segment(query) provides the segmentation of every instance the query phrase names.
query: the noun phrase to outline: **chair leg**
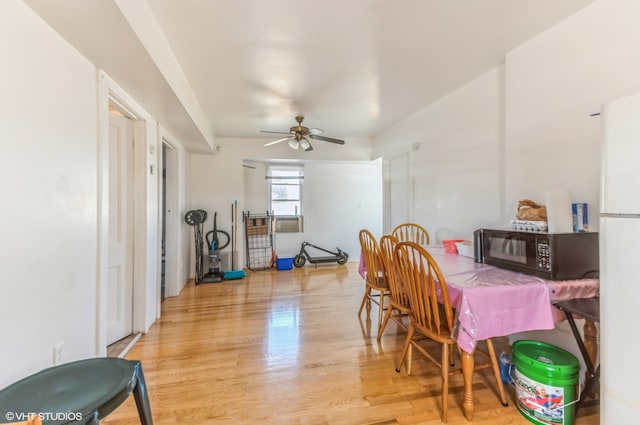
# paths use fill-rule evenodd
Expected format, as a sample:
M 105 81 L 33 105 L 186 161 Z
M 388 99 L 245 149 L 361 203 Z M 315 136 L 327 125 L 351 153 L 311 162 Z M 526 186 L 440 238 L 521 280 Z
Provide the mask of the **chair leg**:
M 367 318 L 370 318 L 370 316 L 372 300 L 375 295 L 376 294 L 373 294 L 371 289 L 369 289 L 367 298 L 366 302 L 366 306 Z
M 382 324 L 383 319 L 384 307 L 385 295 L 383 291 L 379 291 L 379 302 L 378 317 L 378 321 L 377 325 L 378 329 L 378 335 L 380 335 L 380 328 Z
M 389 306 L 386 311 L 383 322 L 382 323 L 379 328 L 377 339 L 379 342 L 381 339 L 381 337 L 388 323 L 390 318 L 393 311 L 394 310 L 392 306 Z
M 370 296 L 371 288 L 367 286 L 358 312 L 358 316 L 360 316 L 364 307 L 366 303 L 367 305 L 367 311 L 370 311 Z
M 410 323 L 408 330 L 407 337 L 406 337 L 402 352 L 401 351 L 401 356 L 396 368 L 396 372 L 400 372 L 402 365 L 404 362 L 414 333 L 414 329 L 412 325 Z
M 136 384 L 133 391 L 137 409 L 139 415 L 140 421 L 142 425 L 153 425 L 153 421 L 146 386 L 146 384 L 141 364 L 138 362 L 136 369 Z
M 503 383 L 501 377 L 498 363 L 493 344 L 491 338 L 486 340 L 488 354 L 489 354 L 495 378 L 497 382 L 498 389 L 500 398 L 502 403 L 504 407 L 507 407 L 508 405 Z
M 448 411 L 448 400 L 449 378 L 449 362 L 450 358 L 449 354 L 450 346 L 446 343 L 442 343 L 442 357 L 441 361 L 442 367 L 442 417 L 441 419 L 443 423 L 447 423 Z
M 98 412 L 97 410 L 91 414 L 91 417 L 83 417 L 84 424 L 87 425 L 99 425 L 100 421 L 99 420 Z

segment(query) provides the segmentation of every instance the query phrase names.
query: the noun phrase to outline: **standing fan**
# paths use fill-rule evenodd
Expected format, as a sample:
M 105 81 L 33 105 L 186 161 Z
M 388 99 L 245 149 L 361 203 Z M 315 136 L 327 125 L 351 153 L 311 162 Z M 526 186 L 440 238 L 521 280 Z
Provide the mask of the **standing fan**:
M 310 128 L 301 125 L 304 118 L 302 115 L 294 117 L 298 124 L 290 128 L 289 132 L 262 131 L 263 133 L 282 134 L 287 134 L 288 136 L 267 143 L 263 146 L 270 146 L 281 142 L 288 141 L 288 145 L 293 149 L 298 150 L 301 146 L 304 151 L 309 151 L 314 150 L 309 139 L 319 140 L 342 145 L 346 144 L 344 140 L 318 135 L 325 132 L 316 128 L 308 129 Z

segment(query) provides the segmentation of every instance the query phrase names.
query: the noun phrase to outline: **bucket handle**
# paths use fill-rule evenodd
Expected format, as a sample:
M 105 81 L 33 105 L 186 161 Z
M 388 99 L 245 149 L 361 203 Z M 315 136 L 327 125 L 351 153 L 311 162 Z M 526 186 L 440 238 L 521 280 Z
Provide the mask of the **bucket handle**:
M 576 385 L 577 389 L 577 398 L 573 401 L 560 406 L 555 407 L 555 409 L 563 409 L 566 407 L 576 403 L 580 401 L 582 392 L 582 387 L 581 389 L 580 381 L 578 381 Z M 522 388 L 521 383 L 520 385 L 513 374 L 515 370 L 515 365 L 513 368 L 509 368 L 509 375 L 512 380 L 516 386 L 520 386 L 520 388 Z

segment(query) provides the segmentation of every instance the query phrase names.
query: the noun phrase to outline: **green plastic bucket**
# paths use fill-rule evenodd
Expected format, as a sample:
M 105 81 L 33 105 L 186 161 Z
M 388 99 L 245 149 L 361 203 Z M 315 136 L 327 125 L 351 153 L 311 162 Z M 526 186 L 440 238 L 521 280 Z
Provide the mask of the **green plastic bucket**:
M 537 341 L 522 340 L 514 343 L 512 348 L 513 360 L 515 367 L 515 375 L 514 379 L 516 386 L 517 408 L 524 417 L 534 424 L 543 425 L 557 424 L 574 425 L 575 403 L 580 366 L 576 357 L 570 353 L 558 347 Z

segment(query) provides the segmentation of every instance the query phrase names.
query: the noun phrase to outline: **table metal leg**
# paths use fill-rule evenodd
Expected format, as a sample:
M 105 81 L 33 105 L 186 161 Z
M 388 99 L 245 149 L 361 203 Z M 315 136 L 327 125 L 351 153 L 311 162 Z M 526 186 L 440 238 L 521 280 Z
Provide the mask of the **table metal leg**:
M 597 341 L 596 328 L 594 322 L 590 320 L 585 320 L 584 329 L 584 342 L 580 337 L 573 315 L 569 312 L 565 311 L 566 316 L 584 360 L 586 368 L 585 375 L 585 386 L 582 392 L 580 401 L 577 406 L 587 405 L 597 403 L 596 400 L 587 402 L 586 399 L 596 397 L 595 391 L 599 375 L 599 367 L 594 370 L 594 361 L 597 356 Z

